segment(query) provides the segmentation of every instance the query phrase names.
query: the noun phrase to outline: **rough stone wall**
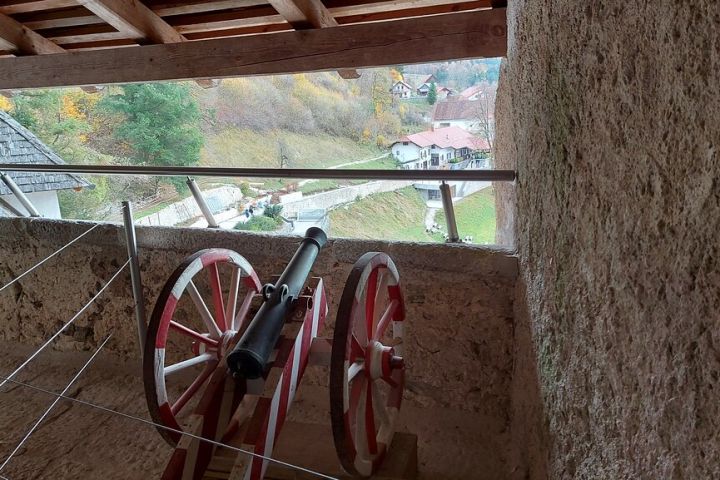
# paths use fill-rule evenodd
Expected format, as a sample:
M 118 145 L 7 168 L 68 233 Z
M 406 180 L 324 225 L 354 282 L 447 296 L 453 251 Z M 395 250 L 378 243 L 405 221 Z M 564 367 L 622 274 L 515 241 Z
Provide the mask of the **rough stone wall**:
M 526 300 L 548 434 L 550 478 L 720 478 L 720 264 L 717 235 L 720 228 L 720 121 L 720 4 L 714 0 L 607 1 L 519 0 L 508 3 L 509 49 L 498 102 L 499 165 L 517 159 L 518 173 L 516 231 L 522 274 L 527 286 Z M 532 410 L 526 404 L 517 414 Z
M 517 262 L 507 251 L 465 246 L 426 245 L 336 239 L 330 242 L 321 254 L 312 273 L 325 279 L 331 304 L 325 335 L 330 335 L 339 297 L 352 264 L 363 253 L 374 250 L 388 252 L 398 265 L 406 297 L 408 321 L 405 357 L 409 372 L 401 428 L 418 434 L 421 478 L 477 478 L 507 478 L 511 451 L 509 417 L 513 345 L 513 307 Z M 127 259 L 121 227 L 109 224 L 101 226 L 41 268 L 0 294 L 0 341 L 27 346 L 38 345 L 76 312 Z M 113 419 L 102 424 L 102 431 L 91 428 L 98 416 L 72 406 L 57 424 L 75 424 L 64 446 L 52 453 L 56 433 L 38 433 L 38 443 L 6 473 L 14 480 L 32 477 L 33 466 L 52 462 L 43 472 L 56 478 L 140 478 L 133 472 L 148 471 L 146 478 L 154 478 L 161 469 L 169 451 L 153 430 Z M 111 331 L 115 332 L 108 349 L 120 366 L 105 371 L 105 360 L 97 364 L 82 387 L 84 398 L 145 417 L 143 390 L 136 371 L 138 350 L 128 273 L 123 273 L 115 284 L 57 341 L 56 350 L 65 351 L 48 354 L 22 378 L 49 385 L 44 375 L 70 375 L 79 359 L 64 369 L 57 366 L 67 353 L 94 348 Z M 234 249 L 248 258 L 264 282 L 282 270 L 300 239 L 204 229 L 156 228 L 139 227 L 138 232 L 144 288 L 149 311 L 166 279 L 185 256 L 202 248 L 219 247 Z M 86 230 L 92 224 L 42 220 L 0 219 L 0 285 Z M 20 436 L 47 399 L 39 395 L 31 400 L 21 388 L 5 399 L 12 405 L 0 418 L 12 439 Z M 128 441 L 128 469 L 106 474 L 102 463 L 78 460 L 90 456 L 112 435 Z M 326 401 L 326 376 L 309 368 L 306 374 L 306 404 Z M 0 357 L 0 368 L 7 373 L 24 355 L 9 347 Z M 11 449 L 11 441 L 0 444 L 0 458 Z M 87 426 L 87 436 L 74 436 L 80 424 Z M 101 452 L 99 458 L 111 458 L 116 454 Z M 49 374 L 41 363 L 55 365 Z M 141 434 L 142 443 L 129 432 Z M 313 420 L 328 416 L 311 414 Z

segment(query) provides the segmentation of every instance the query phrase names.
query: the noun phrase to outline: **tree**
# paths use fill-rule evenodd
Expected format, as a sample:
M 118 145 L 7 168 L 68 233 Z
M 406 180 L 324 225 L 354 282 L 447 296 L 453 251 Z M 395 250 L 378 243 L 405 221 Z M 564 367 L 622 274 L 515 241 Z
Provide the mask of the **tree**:
M 198 163 L 203 140 L 200 129 L 201 116 L 195 99 L 191 96 L 189 86 L 182 84 L 162 83 L 164 84 L 140 84 L 121 86 L 121 93 L 105 97 L 102 102 L 105 108 L 124 117 L 123 121 L 115 133 L 117 138 L 127 143 L 131 153 L 130 162 L 140 165 L 169 166 L 186 166 Z M 181 193 L 186 187 L 183 179 L 173 177 L 170 182 Z M 156 193 L 159 188 L 156 181 Z
M 427 100 L 430 105 L 434 105 L 436 103 L 437 99 L 437 89 L 436 85 L 433 81 L 430 85 L 429 91 L 427 96 Z
M 478 92 L 478 99 L 473 102 L 474 106 L 474 116 L 477 121 L 479 134 L 482 138 L 486 140 L 490 149 L 493 150 L 494 140 L 494 117 L 496 89 L 489 85 Z

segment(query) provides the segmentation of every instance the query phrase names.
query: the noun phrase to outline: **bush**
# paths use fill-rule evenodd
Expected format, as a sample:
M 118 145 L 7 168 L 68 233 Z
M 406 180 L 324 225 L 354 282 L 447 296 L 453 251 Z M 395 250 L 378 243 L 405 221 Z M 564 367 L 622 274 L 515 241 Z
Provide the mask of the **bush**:
M 277 229 L 279 225 L 276 219 L 264 216 L 256 216 L 251 218 L 245 223 L 241 222 L 237 223 L 234 227 L 235 230 L 248 231 L 273 231 Z
M 284 206 L 280 204 L 270 204 L 265 207 L 264 212 L 264 216 L 277 220 L 280 219 L 280 215 Z
M 254 195 L 254 191 L 250 188 L 250 186 L 248 182 L 242 182 L 240 185 L 240 189 L 243 196 L 250 197 Z

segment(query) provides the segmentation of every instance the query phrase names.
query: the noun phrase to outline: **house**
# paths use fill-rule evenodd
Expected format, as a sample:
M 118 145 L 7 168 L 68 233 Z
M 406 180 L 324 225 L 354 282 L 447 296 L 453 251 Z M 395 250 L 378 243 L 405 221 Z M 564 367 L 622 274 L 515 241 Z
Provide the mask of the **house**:
M 460 96 L 467 100 L 478 100 L 485 97 L 489 96 L 493 98 L 495 97 L 497 88 L 497 84 L 492 84 L 485 82 L 467 88 L 460 93 Z
M 436 90 L 437 88 L 437 79 L 431 74 L 424 79 L 418 86 L 416 90 L 416 94 L 421 97 L 425 97 L 429 94 L 431 84 L 436 84 Z
M 437 94 L 437 98 L 440 99 L 446 99 L 454 94 L 453 90 L 447 87 L 442 86 L 444 87 L 437 86 L 436 88 Z
M 413 90 L 412 86 L 405 82 L 401 80 L 396 82 L 390 89 L 390 93 L 391 93 L 393 97 L 400 98 L 409 98 L 412 94 Z
M 27 197 L 43 217 L 60 219 L 61 215 L 57 194 L 58 190 L 92 188 L 93 185 L 80 177 L 68 174 L 29 172 L 9 172 L 7 174 Z M 17 122 L 7 113 L 0 111 L 0 163 L 39 164 L 65 164 L 62 159 L 28 130 Z M 10 212 L 5 203 L 25 214 L 28 213 L 6 184 L 0 182 L 0 216 L 7 216 Z
M 400 163 L 402 169 L 447 169 L 451 163 L 457 163 L 470 158 L 473 152 L 480 151 L 489 151 L 489 147 L 486 141 L 473 135 L 467 131 L 455 126 L 430 130 L 405 136 L 391 145 L 391 152 Z
M 453 126 L 459 127 L 471 133 L 478 133 L 482 131 L 483 123 L 487 121 L 492 126 L 494 123 L 494 110 L 492 107 L 492 103 L 488 103 L 485 99 L 477 100 L 470 100 L 466 98 L 461 94 L 436 103 L 432 112 L 432 124 L 435 129 Z

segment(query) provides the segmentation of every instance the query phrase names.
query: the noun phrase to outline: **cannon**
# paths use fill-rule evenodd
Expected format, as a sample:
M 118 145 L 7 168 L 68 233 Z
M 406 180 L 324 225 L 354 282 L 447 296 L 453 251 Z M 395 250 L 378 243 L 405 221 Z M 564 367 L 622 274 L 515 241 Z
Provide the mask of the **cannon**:
M 263 285 L 247 259 L 232 250 L 218 248 L 204 249 L 186 258 L 168 279 L 157 300 L 149 324 L 143 359 L 143 377 L 149 412 L 162 437 L 174 448 L 162 477 L 166 480 L 216 478 L 263 479 L 296 393 L 308 365 L 329 367 L 329 398 L 332 441 L 340 466 L 352 477 L 368 477 L 378 471 L 393 440 L 405 382 L 405 363 L 402 356 L 405 310 L 398 272 L 391 258 L 385 253 L 369 252 L 361 256 L 350 271 L 339 302 L 332 338 L 319 338 L 329 309 L 323 279 L 309 276 L 316 258 L 328 240 L 321 228 L 310 228 L 283 272 L 274 282 Z

